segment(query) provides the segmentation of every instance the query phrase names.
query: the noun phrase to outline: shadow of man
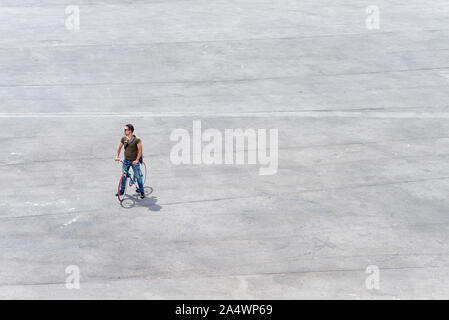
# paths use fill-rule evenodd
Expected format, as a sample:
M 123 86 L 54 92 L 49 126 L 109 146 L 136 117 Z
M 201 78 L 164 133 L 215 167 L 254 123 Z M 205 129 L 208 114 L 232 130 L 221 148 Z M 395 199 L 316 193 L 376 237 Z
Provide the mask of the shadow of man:
M 141 200 L 136 197 L 130 196 L 128 194 L 121 204 L 122 207 L 126 209 L 130 209 L 137 206 L 143 207 L 147 207 L 150 211 L 159 211 L 163 208 L 161 206 L 157 204 L 158 198 L 155 196 L 147 197 Z
M 163 208 L 161 206 L 157 204 L 158 198 L 154 196 L 150 196 L 152 197 L 146 198 L 138 202 L 139 205 L 145 207 L 146 207 L 151 211 L 159 211 Z

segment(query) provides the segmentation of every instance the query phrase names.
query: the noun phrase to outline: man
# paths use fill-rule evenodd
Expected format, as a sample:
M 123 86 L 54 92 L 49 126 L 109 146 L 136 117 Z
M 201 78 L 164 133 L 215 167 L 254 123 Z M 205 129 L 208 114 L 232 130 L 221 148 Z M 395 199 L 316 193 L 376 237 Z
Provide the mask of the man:
M 142 143 L 140 138 L 134 135 L 134 126 L 131 124 L 126 124 L 124 130 L 125 136 L 122 137 L 120 142 L 118 146 L 115 161 L 120 161 L 119 157 L 121 152 L 122 147 L 125 146 L 124 158 L 123 165 L 123 171 L 125 171 L 127 165 L 131 165 L 134 173 L 137 178 L 138 186 L 136 192 L 140 193 L 140 198 L 144 200 L 145 196 L 144 189 L 140 167 L 140 161 L 142 157 Z M 123 180 L 121 186 L 120 191 L 120 195 L 124 194 L 126 180 Z

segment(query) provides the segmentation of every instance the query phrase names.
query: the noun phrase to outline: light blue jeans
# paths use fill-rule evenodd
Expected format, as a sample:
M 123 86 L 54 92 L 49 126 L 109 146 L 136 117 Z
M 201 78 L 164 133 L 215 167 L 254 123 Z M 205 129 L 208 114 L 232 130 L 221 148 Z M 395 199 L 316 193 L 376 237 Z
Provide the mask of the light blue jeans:
M 140 192 L 144 192 L 143 180 L 143 176 L 140 169 L 140 163 L 135 164 L 137 165 L 132 164 L 133 161 L 128 160 L 124 159 L 122 169 L 124 173 L 127 167 L 128 167 L 128 174 L 129 172 L 129 166 L 132 167 L 134 174 L 136 177 Z M 125 184 L 127 180 L 122 180 L 121 183 L 121 191 L 125 191 Z M 132 178 L 132 177 L 129 173 L 130 179 Z

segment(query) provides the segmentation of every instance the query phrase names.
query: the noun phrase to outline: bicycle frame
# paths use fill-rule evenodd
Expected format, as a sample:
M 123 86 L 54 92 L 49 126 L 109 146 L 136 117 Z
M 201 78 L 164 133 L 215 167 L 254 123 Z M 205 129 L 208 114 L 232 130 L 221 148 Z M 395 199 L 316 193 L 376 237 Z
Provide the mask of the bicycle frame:
M 127 173 L 127 177 L 129 177 L 130 179 L 131 185 L 133 185 L 137 184 L 137 179 L 136 174 L 133 169 L 133 175 L 131 179 L 131 174 L 130 174 L 129 170 L 132 165 L 133 164 L 124 164 L 124 163 L 121 159 L 120 162 L 121 163 L 125 165 L 124 171 Z

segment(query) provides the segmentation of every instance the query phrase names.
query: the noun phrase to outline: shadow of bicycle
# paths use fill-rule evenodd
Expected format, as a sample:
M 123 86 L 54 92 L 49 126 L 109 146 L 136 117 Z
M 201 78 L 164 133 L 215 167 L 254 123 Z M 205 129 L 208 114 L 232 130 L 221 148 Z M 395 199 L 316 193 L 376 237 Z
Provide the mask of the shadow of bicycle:
M 134 195 L 128 194 L 126 195 L 124 200 L 122 201 L 121 206 L 126 209 L 130 209 L 136 207 L 146 207 L 151 211 L 159 211 L 163 208 L 161 206 L 157 204 L 158 198 L 154 196 L 149 197 L 153 192 L 153 188 L 149 187 L 145 187 L 145 192 L 146 198 L 142 199 L 140 199 L 140 195 L 136 193 Z

